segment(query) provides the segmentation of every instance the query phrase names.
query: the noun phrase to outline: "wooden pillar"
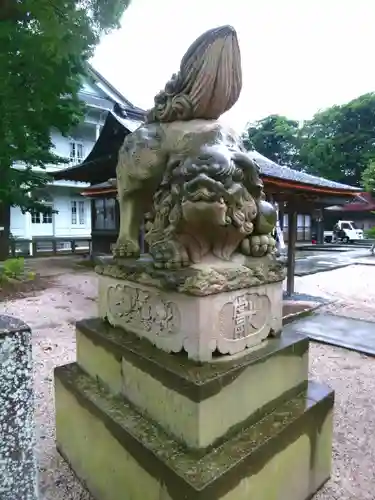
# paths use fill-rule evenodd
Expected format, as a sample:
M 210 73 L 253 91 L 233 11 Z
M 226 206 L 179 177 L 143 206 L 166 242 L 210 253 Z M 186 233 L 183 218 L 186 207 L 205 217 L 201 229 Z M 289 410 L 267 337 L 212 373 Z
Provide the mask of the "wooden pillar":
M 279 223 L 281 231 L 285 230 L 284 229 L 284 201 L 280 201 L 278 204 L 279 210 Z
M 91 236 L 90 253 L 90 257 L 91 259 L 95 251 L 94 245 L 94 241 L 95 237 L 94 237 L 96 225 L 96 212 L 95 199 L 91 198 L 90 202 L 91 210 L 91 214 L 90 212 L 91 218 Z
M 324 213 L 323 208 L 319 208 L 319 212 L 317 224 L 317 241 L 319 244 L 323 244 L 324 242 Z
M 288 248 L 287 257 L 287 296 L 291 297 L 294 292 L 295 272 L 295 253 L 296 249 L 297 229 L 297 212 L 296 207 L 292 204 L 288 204 L 288 243 L 287 250 Z

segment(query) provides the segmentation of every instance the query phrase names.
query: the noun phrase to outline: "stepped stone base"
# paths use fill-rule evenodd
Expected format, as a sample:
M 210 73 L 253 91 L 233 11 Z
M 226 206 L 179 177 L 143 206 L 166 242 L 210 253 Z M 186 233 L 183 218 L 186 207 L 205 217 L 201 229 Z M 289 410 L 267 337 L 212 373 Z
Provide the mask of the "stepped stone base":
M 185 354 L 169 354 L 154 347 L 149 341 L 129 332 L 112 327 L 98 318 L 77 323 L 77 363 L 57 368 L 55 372 L 57 447 L 97 500 L 305 500 L 311 497 L 330 476 L 332 435 L 333 391 L 323 386 L 307 380 L 308 364 L 308 340 L 296 334 L 269 339 L 259 346 L 233 356 L 219 356 L 210 363 L 197 364 Z
M 333 393 L 329 389 L 310 381 L 308 387 L 295 397 L 281 405 L 274 412 L 228 439 L 219 447 L 210 450 L 201 456 L 183 446 L 162 430 L 160 426 L 145 418 L 129 404 L 100 387 L 94 379 L 83 372 L 76 364 L 56 368 L 56 416 L 58 449 L 97 500 L 221 500 L 304 500 L 309 499 L 330 476 Z
M 222 436 L 258 419 L 298 393 L 307 386 L 308 360 L 308 339 L 295 334 L 266 340 L 257 348 L 248 350 L 237 356 L 218 357 L 216 362 L 198 365 L 182 354 L 171 355 L 152 346 L 149 342 L 121 329 L 112 327 L 97 318 L 78 322 L 76 334 L 78 363 L 93 379 L 97 379 L 114 394 L 122 395 L 144 414 L 155 420 L 176 438 L 191 448 L 205 448 L 219 441 Z

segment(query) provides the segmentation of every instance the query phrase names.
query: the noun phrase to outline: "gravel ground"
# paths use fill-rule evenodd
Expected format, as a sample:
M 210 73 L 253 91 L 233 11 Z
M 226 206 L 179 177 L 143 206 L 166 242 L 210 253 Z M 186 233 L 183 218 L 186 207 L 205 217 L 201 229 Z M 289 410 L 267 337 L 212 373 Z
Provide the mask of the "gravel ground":
M 54 276 L 53 287 L 29 297 L 0 304 L 0 312 L 20 317 L 32 327 L 35 369 L 36 411 L 38 434 L 38 444 L 37 449 L 40 474 L 40 500 L 92 500 L 55 451 L 54 434 L 53 367 L 75 360 L 74 324 L 76 320 L 96 314 L 96 276 L 90 271 L 67 266 L 49 268 L 49 274 Z M 327 383 L 336 391 L 334 456 L 334 467 L 331 481 L 315 496 L 316 500 L 374 500 L 375 464 L 375 383 L 373 359 L 350 351 L 324 345 L 312 344 L 311 349 L 311 375 L 318 380 Z M 327 297 L 337 302 L 323 308 L 331 313 L 372 320 L 375 318 L 375 266 L 353 266 L 295 279 L 297 292 Z M 46 273 L 43 262 L 39 261 L 38 265 Z
M 323 297 L 335 301 L 321 309 L 322 311 L 329 312 L 333 314 L 371 321 L 375 321 L 375 265 L 353 265 L 348 267 L 326 272 L 300 277 L 296 277 L 295 284 L 296 292 L 309 294 Z
M 33 346 L 37 435 L 37 452 L 39 468 L 40 500 L 92 500 L 90 495 L 83 489 L 64 462 L 56 452 L 54 442 L 54 411 L 53 370 L 55 366 L 66 364 L 75 360 L 75 322 L 86 317 L 94 316 L 96 312 L 97 281 L 94 273 L 79 270 L 73 273 L 68 273 L 58 276 L 58 269 L 48 269 L 50 275 L 54 275 L 54 283 L 53 287 L 33 296 L 0 304 L 0 313 L 17 316 L 30 325 L 33 332 Z

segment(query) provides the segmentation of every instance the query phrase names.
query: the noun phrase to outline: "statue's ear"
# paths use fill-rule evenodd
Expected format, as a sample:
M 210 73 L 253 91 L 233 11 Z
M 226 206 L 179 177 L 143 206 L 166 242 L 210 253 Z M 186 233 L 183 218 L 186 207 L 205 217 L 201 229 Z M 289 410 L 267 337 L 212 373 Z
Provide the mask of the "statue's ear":
M 240 152 L 233 153 L 233 160 L 238 167 L 242 169 L 244 176 L 244 185 L 254 198 L 258 198 L 261 196 L 263 188 L 263 183 L 261 179 L 259 174 L 260 170 L 259 166 L 256 161 L 251 158 L 248 154 Z
M 167 166 L 166 171 L 171 174 L 181 163 L 182 159 L 182 155 L 178 155 L 174 154 L 176 155 L 170 155 L 168 160 L 167 162 Z
M 165 186 L 168 185 L 174 172 L 176 168 L 180 166 L 182 158 L 178 155 L 170 155 L 167 160 L 166 162 L 166 166 L 161 184 L 161 186 Z
M 241 168 L 245 171 L 250 170 L 258 173 L 259 175 L 260 169 L 260 168 L 257 162 L 253 159 L 246 153 L 240 152 L 235 152 L 233 155 L 233 161 Z

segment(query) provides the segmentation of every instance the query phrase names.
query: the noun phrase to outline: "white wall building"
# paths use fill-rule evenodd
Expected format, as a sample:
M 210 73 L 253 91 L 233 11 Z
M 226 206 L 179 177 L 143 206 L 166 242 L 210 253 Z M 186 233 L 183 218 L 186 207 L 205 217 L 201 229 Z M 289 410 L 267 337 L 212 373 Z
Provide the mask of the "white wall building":
M 54 238 L 57 251 L 70 246 L 70 239 L 80 238 L 83 245 L 87 245 L 91 235 L 91 204 L 89 199 L 83 197 L 80 193 L 88 184 L 83 182 L 65 181 L 55 181 L 46 188 L 44 199 L 51 208 L 50 214 L 30 213 L 22 214 L 20 207 L 11 207 L 10 218 L 10 229 L 12 236 L 15 240 L 29 240 L 20 243 L 24 252 L 28 246 L 28 253 L 33 254 L 33 246 L 32 242 L 36 243 L 38 251 L 51 251 Z M 94 69 L 89 67 L 88 74 L 83 83 L 79 96 L 86 103 L 88 110 L 83 122 L 74 130 L 69 138 L 64 137 L 56 130 L 50 131 L 56 154 L 69 160 L 69 164 L 47 166 L 47 172 L 52 172 L 79 164 L 88 156 L 98 138 L 108 112 L 113 109 L 114 105 L 120 105 L 123 109 L 142 114 L 142 110 L 133 106 Z M 86 237 L 86 242 L 82 241 Z

